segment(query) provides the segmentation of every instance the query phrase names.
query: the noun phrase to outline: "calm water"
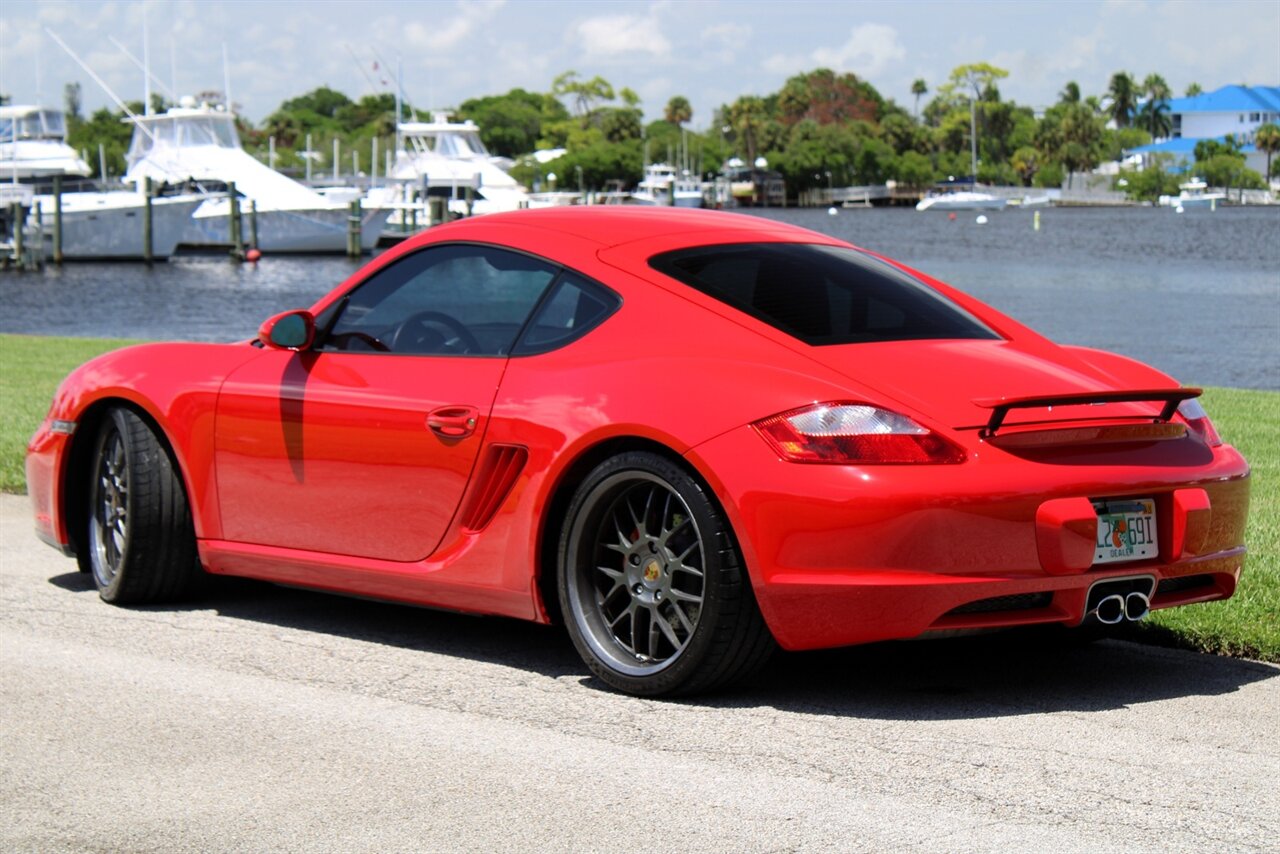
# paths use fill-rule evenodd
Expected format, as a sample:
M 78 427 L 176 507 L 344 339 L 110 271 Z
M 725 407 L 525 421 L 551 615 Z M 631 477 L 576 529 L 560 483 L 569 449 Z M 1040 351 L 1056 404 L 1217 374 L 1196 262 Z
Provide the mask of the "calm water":
M 1175 214 L 1166 209 L 1042 209 L 1040 232 L 1033 231 L 1031 211 L 990 213 L 987 225 L 975 224 L 976 213 L 919 213 L 909 209 L 881 210 L 774 210 L 761 215 L 825 232 L 903 261 L 971 293 L 1060 342 L 1110 349 L 1150 363 L 1188 383 L 1280 389 L 1280 208 L 1226 208 L 1215 213 Z M 206 340 L 230 340 L 252 336 L 261 320 L 277 311 L 309 305 L 360 266 L 343 258 L 267 258 L 257 265 L 236 265 L 216 257 L 180 257 L 150 269 L 134 264 L 78 264 L 37 274 L 0 273 L 0 332 L 79 336 Z

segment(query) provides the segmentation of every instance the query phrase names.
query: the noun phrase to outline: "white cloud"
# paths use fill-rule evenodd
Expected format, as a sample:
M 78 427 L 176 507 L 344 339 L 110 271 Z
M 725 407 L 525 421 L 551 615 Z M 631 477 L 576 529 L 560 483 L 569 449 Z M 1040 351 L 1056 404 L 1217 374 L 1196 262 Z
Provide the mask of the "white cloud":
M 447 16 L 446 22 L 441 25 L 439 19 L 431 18 L 430 23 L 414 20 L 403 26 L 403 34 L 410 47 L 428 51 L 446 51 L 463 43 L 470 38 L 479 26 L 490 21 L 505 4 L 505 0 L 477 0 L 470 2 L 459 1 L 456 5 L 456 13 Z M 439 7 L 427 6 L 428 10 L 434 11 Z
M 632 15 L 607 15 L 586 19 L 577 23 L 572 30 L 587 59 L 608 59 L 629 54 L 647 54 L 654 57 L 665 57 L 671 53 L 671 44 L 662 32 L 657 18 L 653 15 L 643 17 Z
M 734 61 L 740 49 L 746 46 L 752 34 L 752 29 L 749 25 L 729 22 L 709 26 L 700 33 L 700 41 L 704 50 L 712 59 L 721 64 L 729 64 Z
M 819 48 L 813 51 L 812 57 L 819 65 L 839 71 L 852 71 L 864 78 L 871 78 L 881 74 L 893 63 L 906 57 L 906 52 L 899 39 L 897 31 L 892 27 L 881 24 L 869 23 L 852 28 L 848 40 L 835 49 Z
M 887 25 L 870 23 L 852 27 L 848 40 L 836 47 L 819 47 L 803 55 L 774 54 L 763 62 L 765 69 L 781 75 L 815 67 L 826 67 L 838 72 L 852 72 L 864 79 L 873 79 L 883 74 L 891 65 L 906 58 L 906 51 L 899 39 L 897 30 Z

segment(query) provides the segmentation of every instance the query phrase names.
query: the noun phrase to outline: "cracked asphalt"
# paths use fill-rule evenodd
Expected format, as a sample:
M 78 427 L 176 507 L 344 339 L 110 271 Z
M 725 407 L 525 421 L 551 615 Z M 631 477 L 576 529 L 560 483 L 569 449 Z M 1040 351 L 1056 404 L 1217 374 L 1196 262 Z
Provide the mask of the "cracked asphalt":
M 578 851 L 606 849 L 752 851 L 1275 851 L 1280 819 L 1280 667 L 1109 641 L 1082 648 L 1057 647 L 1014 636 L 880 645 L 859 649 L 780 656 L 753 684 L 732 694 L 673 703 L 621 697 L 591 679 L 558 629 L 374 603 L 239 581 L 217 584 L 204 601 L 181 607 L 120 609 L 103 604 L 75 564 L 34 539 L 25 497 L 0 495 L 0 848 L 6 851 Z

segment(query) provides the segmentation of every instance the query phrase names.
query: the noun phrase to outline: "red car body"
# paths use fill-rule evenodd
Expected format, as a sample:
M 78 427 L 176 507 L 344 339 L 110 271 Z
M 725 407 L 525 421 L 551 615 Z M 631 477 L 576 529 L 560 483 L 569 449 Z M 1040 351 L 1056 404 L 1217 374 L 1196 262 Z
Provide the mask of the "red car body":
M 320 318 L 358 284 L 414 252 L 445 245 L 495 245 L 548 260 L 603 285 L 619 297 L 617 309 L 583 337 L 541 354 L 492 358 L 327 352 L 234 344 L 164 343 L 127 348 L 94 359 L 65 380 L 27 453 L 27 478 L 39 536 L 68 553 L 84 550 L 85 439 L 105 406 L 127 406 L 153 425 L 172 455 L 189 500 L 200 561 L 207 571 L 431 606 L 544 621 L 554 619 L 555 551 L 568 499 L 587 467 L 622 449 L 643 448 L 668 455 L 708 487 L 732 527 L 759 611 L 777 644 L 793 651 L 916 636 L 935 631 L 1049 623 L 1081 625 L 1091 587 L 1106 579 L 1150 578 L 1149 607 L 1155 609 L 1231 597 L 1244 561 L 1249 468 L 1237 450 L 1216 441 L 1209 421 L 1173 407 L 1196 393 L 1148 366 L 1104 352 L 1057 345 L 988 306 L 921 273 L 894 264 L 993 331 L 987 340 L 900 340 L 815 346 L 655 269 L 652 258 L 691 247 L 775 243 L 846 247 L 831 237 L 753 217 L 679 210 L 554 209 L 483 217 L 434 228 L 375 259 L 311 309 Z M 761 432 L 761 420 L 820 402 L 864 402 L 905 416 L 959 450 L 953 464 L 809 464 L 784 459 Z M 1156 553 L 1138 560 L 1094 564 L 1099 502 L 1122 499 L 1154 502 Z

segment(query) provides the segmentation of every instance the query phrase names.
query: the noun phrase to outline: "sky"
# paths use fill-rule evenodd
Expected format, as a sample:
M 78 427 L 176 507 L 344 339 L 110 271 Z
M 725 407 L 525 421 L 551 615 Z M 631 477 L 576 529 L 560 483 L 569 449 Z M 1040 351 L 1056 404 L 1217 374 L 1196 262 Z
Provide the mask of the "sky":
M 988 0 L 984 2 L 755 0 L 417 0 L 104 0 L 0 0 L 0 91 L 18 102 L 62 106 L 64 83 L 79 81 L 85 112 L 113 103 L 103 90 L 48 34 L 54 32 L 121 98 L 141 100 L 144 74 L 117 42 L 140 60 L 144 54 L 144 30 L 153 76 L 180 95 L 224 88 L 224 52 L 233 101 L 245 117 L 257 124 L 287 99 L 326 85 L 354 97 L 391 90 L 399 63 L 406 97 L 418 109 L 442 109 L 518 87 L 543 93 L 567 69 L 638 92 L 647 120 L 658 119 L 671 96 L 683 95 L 693 104 L 693 128 L 708 128 L 715 108 L 742 95 L 775 93 L 791 75 L 822 67 L 856 74 L 905 107 L 912 108 L 911 83 L 923 78 L 932 93 L 958 64 L 986 61 L 1011 72 L 1000 86 L 1003 97 L 1040 109 L 1055 102 L 1066 81 L 1077 81 L 1085 95 L 1102 94 L 1113 71 L 1127 70 L 1140 80 L 1152 71 L 1162 74 L 1178 96 L 1194 81 L 1209 91 L 1228 84 L 1280 85 L 1280 0 Z

